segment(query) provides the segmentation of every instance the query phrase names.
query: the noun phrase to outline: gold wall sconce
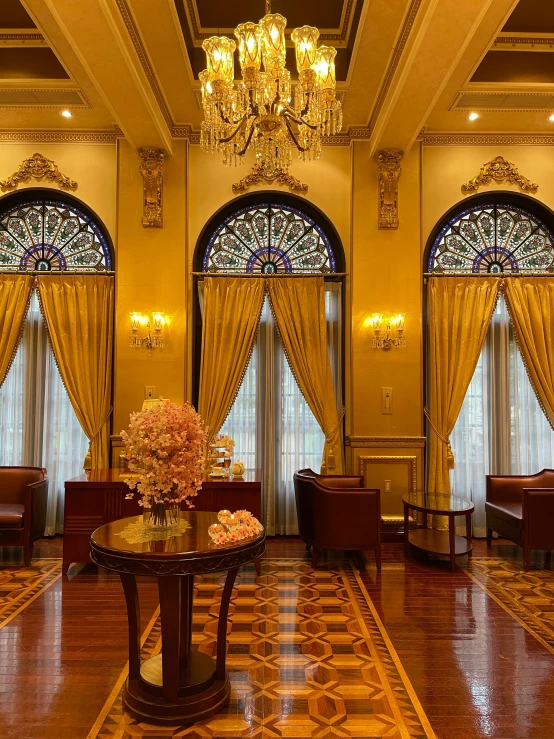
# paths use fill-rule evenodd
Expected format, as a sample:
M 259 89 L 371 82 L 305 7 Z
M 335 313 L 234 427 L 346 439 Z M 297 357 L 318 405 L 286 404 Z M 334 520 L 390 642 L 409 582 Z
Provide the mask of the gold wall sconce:
M 395 314 L 385 317 L 381 314 L 376 313 L 366 319 L 365 324 L 372 327 L 374 334 L 372 341 L 372 348 L 377 349 L 382 349 L 389 352 L 392 348 L 402 348 L 406 347 L 406 341 L 404 335 L 404 330 L 405 314 Z
M 164 347 L 163 327 L 168 323 L 167 318 L 164 313 L 158 311 L 154 311 L 150 314 L 144 314 L 137 312 L 130 312 L 131 329 L 129 346 L 133 348 L 139 348 L 144 347 L 150 352 L 155 349 L 160 349 Z

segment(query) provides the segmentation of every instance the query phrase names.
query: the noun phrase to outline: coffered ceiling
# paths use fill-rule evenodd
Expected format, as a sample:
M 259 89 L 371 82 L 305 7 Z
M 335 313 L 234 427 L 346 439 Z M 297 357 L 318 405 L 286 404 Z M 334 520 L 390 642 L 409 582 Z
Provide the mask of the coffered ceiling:
M 320 40 L 337 48 L 337 86 L 344 106 L 344 134 L 370 139 L 374 151 L 382 147 L 409 148 L 420 132 L 505 132 L 554 133 L 554 124 L 547 119 L 554 110 L 554 3 L 541 0 L 350 0 L 272 0 L 272 10 L 288 18 L 288 30 L 305 23 L 320 28 Z M 202 41 L 211 34 L 231 34 L 238 23 L 257 20 L 266 12 L 263 0 L 27 0 L 0 0 L 0 137 L 39 131 L 79 135 L 126 136 L 133 146 L 160 146 L 170 153 L 173 138 L 194 135 L 201 125 L 198 73 L 205 65 Z M 67 107 L 74 115 L 66 120 L 59 113 Z M 471 110 L 481 114 L 477 121 L 467 121 Z M 289 69 L 295 69 L 291 45 Z M 349 139 L 342 134 L 337 143 L 347 144 Z

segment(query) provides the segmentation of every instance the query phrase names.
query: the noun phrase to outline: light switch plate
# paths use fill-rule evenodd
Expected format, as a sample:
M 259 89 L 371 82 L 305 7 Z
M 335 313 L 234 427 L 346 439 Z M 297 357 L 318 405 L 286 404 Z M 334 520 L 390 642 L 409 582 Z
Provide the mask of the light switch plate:
M 145 386 L 144 391 L 144 398 L 147 399 L 152 399 L 155 397 L 156 387 L 154 386 Z
M 393 387 L 381 387 L 381 414 L 393 414 Z

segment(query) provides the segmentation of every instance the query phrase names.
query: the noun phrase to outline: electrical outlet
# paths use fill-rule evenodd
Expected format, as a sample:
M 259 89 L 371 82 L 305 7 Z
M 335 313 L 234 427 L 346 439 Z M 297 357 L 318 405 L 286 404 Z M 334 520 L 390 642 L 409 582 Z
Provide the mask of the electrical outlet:
M 391 480 L 385 480 L 384 483 L 384 492 L 388 492 L 390 493 L 392 489 L 391 482 Z
M 381 390 L 381 409 L 382 414 L 393 414 L 393 387 L 382 387 Z
M 144 391 L 144 395 L 145 399 L 153 399 L 155 396 L 156 391 L 156 387 L 154 386 L 145 386 Z

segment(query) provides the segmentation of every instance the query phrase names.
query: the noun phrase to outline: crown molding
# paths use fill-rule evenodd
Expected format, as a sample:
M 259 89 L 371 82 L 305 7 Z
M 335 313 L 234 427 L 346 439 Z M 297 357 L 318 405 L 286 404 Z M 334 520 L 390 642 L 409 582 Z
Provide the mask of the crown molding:
M 554 34 L 512 33 L 500 33 L 495 40 L 493 44 L 492 49 L 507 51 L 529 50 L 542 51 L 554 51 Z
M 554 134 L 534 134 L 530 133 L 515 134 L 493 133 L 488 134 L 442 133 L 438 132 L 436 133 L 424 133 L 422 140 L 423 146 L 536 146 L 554 146 Z
M 425 448 L 426 437 L 420 436 L 347 436 L 345 440 L 345 446 L 355 448 Z
M 118 137 L 117 131 L 59 131 L 51 130 L 47 131 L 13 130 L 0 130 L 0 143 L 80 143 L 103 144 L 115 144 Z
M 48 45 L 43 35 L 35 29 L 12 29 L 0 31 L 0 46 L 7 47 L 42 47 Z

